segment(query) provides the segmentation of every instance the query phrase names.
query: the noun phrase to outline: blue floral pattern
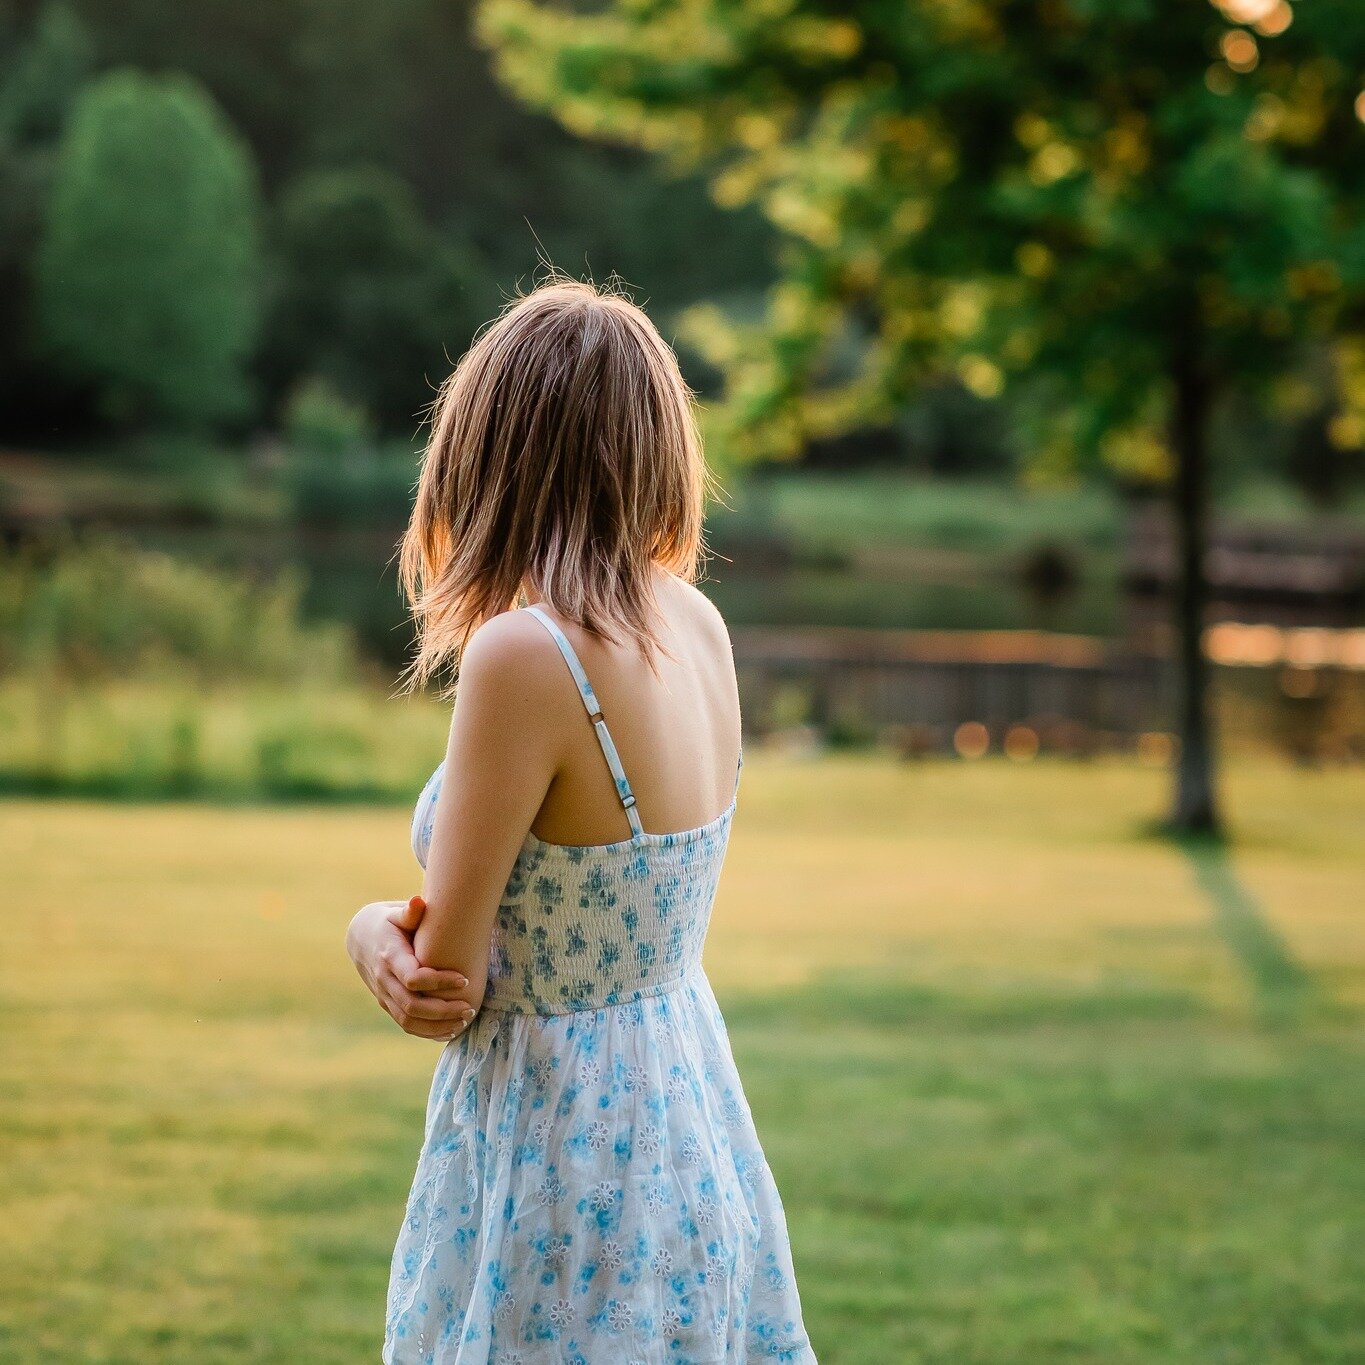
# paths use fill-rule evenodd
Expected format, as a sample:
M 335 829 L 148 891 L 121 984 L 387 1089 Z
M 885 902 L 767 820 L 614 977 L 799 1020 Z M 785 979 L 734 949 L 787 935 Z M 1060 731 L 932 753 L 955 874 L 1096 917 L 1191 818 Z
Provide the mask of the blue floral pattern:
M 384 1361 L 428 1365 L 709 1365 L 723 1361 L 814 1362 L 802 1320 L 782 1205 L 752 1123 L 719 1009 L 701 966 L 701 952 L 734 809 L 734 802 L 719 818 L 695 830 L 588 847 L 551 845 L 528 834 L 497 914 L 486 1001 L 473 1026 L 441 1054 L 429 1094 L 424 1145 L 392 1263 Z M 424 862 L 443 772 L 436 770 L 414 817 L 414 849 Z

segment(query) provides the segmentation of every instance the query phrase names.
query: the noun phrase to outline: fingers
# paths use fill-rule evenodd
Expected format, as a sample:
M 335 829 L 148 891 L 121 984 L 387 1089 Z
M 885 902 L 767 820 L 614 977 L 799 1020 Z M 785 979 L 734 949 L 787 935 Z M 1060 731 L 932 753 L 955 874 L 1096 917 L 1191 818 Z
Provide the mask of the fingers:
M 444 1022 L 421 1020 L 394 1014 L 395 1021 L 404 1032 L 411 1036 L 433 1041 L 448 1042 L 460 1037 L 470 1025 L 464 1021 Z
M 437 1041 L 450 1041 L 464 1032 L 469 1025 L 464 1019 L 450 1020 L 432 1020 L 418 1018 L 406 1012 L 401 1001 L 397 999 L 383 998 L 382 1002 L 390 1015 L 402 1030 L 411 1036 Z
M 457 1000 L 470 984 L 464 975 L 456 971 L 435 969 L 422 966 L 413 952 L 410 934 L 414 931 L 427 907 L 421 896 L 413 896 L 405 909 L 397 906 L 390 914 L 389 920 L 397 932 L 391 934 L 378 955 L 407 990 Z
M 411 966 L 397 974 L 403 985 L 411 992 L 444 997 L 450 999 L 457 998 L 460 992 L 466 991 L 469 983 L 465 976 L 457 972 L 437 969 L 421 966 L 414 957 Z
M 468 979 L 459 972 L 423 967 L 406 945 L 387 945 L 381 957 L 384 963 L 403 987 L 411 992 L 455 998 L 468 989 Z
M 389 972 L 401 983 L 406 986 L 407 980 L 418 972 L 421 966 L 413 951 L 411 943 L 406 935 L 396 930 L 388 933 L 377 954 L 380 970 Z
M 448 1022 L 473 1017 L 473 1008 L 466 1000 L 447 1000 L 407 991 L 399 984 L 395 983 L 390 987 L 389 994 L 409 1017 L 418 1019 Z
M 394 1020 L 404 1032 L 410 1036 L 427 1040 L 445 1043 L 449 1042 L 460 1036 L 466 1026 L 462 1025 L 456 1026 L 419 1021 L 406 1021 L 400 1018 Z
M 407 934 L 411 934 L 416 931 L 427 908 L 424 899 L 419 895 L 415 895 L 404 904 L 395 904 L 388 916 L 390 922 Z
M 476 1012 L 468 1002 L 460 1000 L 445 1000 L 410 992 L 392 974 L 386 974 L 377 993 L 384 1007 L 404 1031 L 417 1036 L 435 1039 L 448 1039 L 459 1035 L 472 1022 Z

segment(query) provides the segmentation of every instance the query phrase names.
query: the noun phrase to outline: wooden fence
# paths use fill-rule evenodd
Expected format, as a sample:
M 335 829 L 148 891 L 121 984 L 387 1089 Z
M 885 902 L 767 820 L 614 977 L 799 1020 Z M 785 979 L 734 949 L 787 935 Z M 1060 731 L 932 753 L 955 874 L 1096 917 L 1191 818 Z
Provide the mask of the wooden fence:
M 922 632 L 749 628 L 734 632 L 735 654 L 748 723 L 758 733 L 797 718 L 826 730 L 879 731 L 890 726 L 922 731 L 926 745 L 947 744 L 960 725 L 977 722 L 994 735 L 1017 725 L 1031 725 L 1047 743 L 1049 730 L 1129 738 L 1162 726 L 1164 666 L 1161 660 L 1129 653 L 1088 638 L 1031 632 Z

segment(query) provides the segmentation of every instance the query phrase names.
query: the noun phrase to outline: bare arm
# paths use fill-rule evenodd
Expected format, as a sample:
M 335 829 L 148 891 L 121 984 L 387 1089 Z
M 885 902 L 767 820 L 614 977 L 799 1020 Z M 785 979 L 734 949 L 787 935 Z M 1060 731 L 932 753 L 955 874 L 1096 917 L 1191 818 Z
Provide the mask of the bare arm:
M 521 613 L 506 613 L 481 626 L 464 652 L 447 753 L 446 780 L 437 802 L 423 891 L 427 909 L 413 937 L 416 957 L 424 967 L 460 972 L 469 982 L 463 997 L 476 1009 L 481 1005 L 486 987 L 491 939 L 498 906 L 520 849 L 560 765 L 566 691 L 551 667 L 553 644 L 538 623 Z

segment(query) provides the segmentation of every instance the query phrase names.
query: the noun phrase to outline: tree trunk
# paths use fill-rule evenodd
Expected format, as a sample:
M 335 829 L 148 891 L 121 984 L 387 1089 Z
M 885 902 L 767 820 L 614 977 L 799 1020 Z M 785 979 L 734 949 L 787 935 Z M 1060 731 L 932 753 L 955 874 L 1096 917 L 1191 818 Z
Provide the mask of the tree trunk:
M 1194 357 L 1184 354 L 1173 366 L 1174 400 L 1171 429 L 1176 468 L 1172 488 L 1172 510 L 1177 556 L 1173 603 L 1177 738 L 1174 804 L 1168 827 L 1175 833 L 1219 836 L 1221 831 L 1215 795 L 1213 738 L 1209 705 L 1209 666 L 1202 644 L 1209 590 L 1205 570 L 1209 502 L 1208 431 L 1213 388 Z

